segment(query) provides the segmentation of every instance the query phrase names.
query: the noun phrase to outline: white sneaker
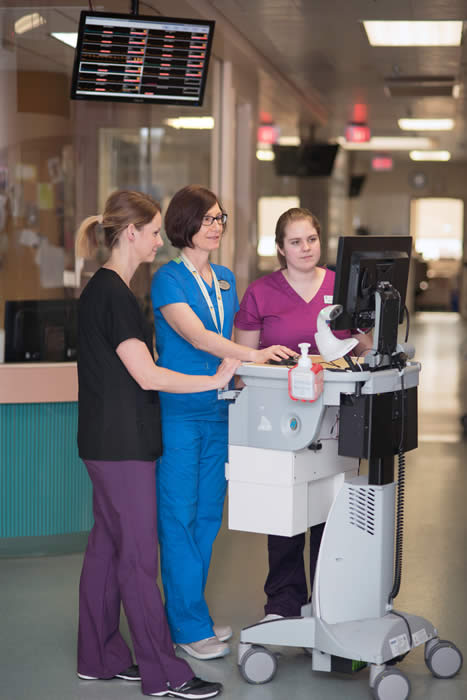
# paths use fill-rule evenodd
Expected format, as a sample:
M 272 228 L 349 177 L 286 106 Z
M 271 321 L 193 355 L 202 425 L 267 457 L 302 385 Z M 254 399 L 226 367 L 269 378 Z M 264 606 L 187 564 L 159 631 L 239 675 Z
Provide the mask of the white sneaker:
M 224 642 L 228 640 L 232 637 L 233 632 L 231 626 L 227 625 L 222 626 L 220 625 L 214 625 L 213 630 L 215 635 L 219 641 Z
M 279 619 L 283 619 L 285 617 L 284 616 L 277 614 L 271 613 L 269 614 L 268 614 L 258 622 L 260 623 L 267 622 Z
M 221 641 L 215 636 L 186 644 L 178 642 L 178 646 L 191 656 L 198 659 L 205 660 L 217 658 L 225 656 L 230 652 L 230 648 L 226 643 Z

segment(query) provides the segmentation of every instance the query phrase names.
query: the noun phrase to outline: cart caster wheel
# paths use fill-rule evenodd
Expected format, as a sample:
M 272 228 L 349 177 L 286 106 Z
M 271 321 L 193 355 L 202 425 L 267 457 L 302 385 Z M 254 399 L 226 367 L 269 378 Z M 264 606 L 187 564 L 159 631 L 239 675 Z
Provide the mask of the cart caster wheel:
M 394 668 L 388 668 L 379 674 L 376 678 L 373 686 L 371 690 L 375 700 L 407 700 L 410 694 L 411 690 L 409 679 L 400 671 Z
M 248 683 L 255 684 L 261 684 L 269 682 L 275 675 L 277 668 L 277 660 L 274 654 L 262 646 L 254 645 L 244 654 L 240 663 L 240 671 L 243 677 Z
M 425 646 L 425 662 L 428 668 L 436 678 L 445 679 L 455 676 L 459 671 L 463 664 L 463 656 L 459 649 L 451 642 L 444 640 L 431 640 Z

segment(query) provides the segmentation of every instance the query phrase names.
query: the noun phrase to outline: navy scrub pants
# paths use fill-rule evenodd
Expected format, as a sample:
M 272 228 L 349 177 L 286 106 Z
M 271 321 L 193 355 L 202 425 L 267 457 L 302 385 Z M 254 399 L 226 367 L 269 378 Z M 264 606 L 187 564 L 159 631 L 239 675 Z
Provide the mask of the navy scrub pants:
M 156 581 L 158 572 L 157 525 L 156 503 L 154 498 L 155 470 L 154 462 L 138 461 L 85 461 L 85 464 L 93 485 L 93 507 L 95 523 L 90 533 L 80 580 L 79 603 L 78 672 L 93 677 L 110 678 L 127 668 L 132 662 L 130 650 L 119 631 L 120 605 L 121 600 L 125 611 L 142 680 L 142 691 L 147 694 L 166 690 L 168 682 L 175 688 L 195 676 L 188 664 L 175 656 L 161 597 Z
M 301 607 L 309 601 L 304 559 L 305 533 L 301 533 L 291 537 L 268 535 L 269 572 L 264 589 L 267 596 L 267 602 L 265 606 L 265 614 L 278 614 L 286 617 L 297 616 L 301 615 Z M 324 530 L 324 523 L 310 527 L 310 588 L 312 589 L 322 535 Z

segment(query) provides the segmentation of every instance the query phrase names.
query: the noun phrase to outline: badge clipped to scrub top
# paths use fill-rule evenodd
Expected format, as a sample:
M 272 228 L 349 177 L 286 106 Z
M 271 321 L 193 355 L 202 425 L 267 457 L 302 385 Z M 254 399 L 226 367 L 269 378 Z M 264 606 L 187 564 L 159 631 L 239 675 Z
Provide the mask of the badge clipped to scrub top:
M 221 280 L 218 280 L 219 287 L 222 291 L 226 291 L 230 289 L 231 286 L 229 282 L 225 280 L 219 279 Z
M 312 402 L 318 399 L 322 393 L 324 388 L 324 376 L 322 364 L 316 363 L 314 365 L 308 355 L 309 343 L 300 343 L 299 347 L 301 351 L 301 355 L 296 366 L 289 369 L 288 376 L 288 385 L 289 397 L 294 400 Z

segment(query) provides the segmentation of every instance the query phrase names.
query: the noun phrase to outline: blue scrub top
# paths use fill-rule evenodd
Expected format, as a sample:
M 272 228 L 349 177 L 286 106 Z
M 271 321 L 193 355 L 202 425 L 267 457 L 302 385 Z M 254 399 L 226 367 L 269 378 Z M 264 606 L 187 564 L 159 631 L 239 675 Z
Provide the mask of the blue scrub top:
M 155 320 L 156 346 L 158 356 L 157 365 L 186 374 L 197 375 L 214 375 L 222 359 L 203 351 L 195 348 L 174 330 L 165 320 L 159 307 L 174 303 L 187 303 L 202 322 L 207 330 L 217 332 L 206 301 L 193 275 L 178 257 L 156 271 L 152 281 L 151 294 Z M 227 402 L 217 398 L 217 390 L 196 393 L 178 394 L 160 392 L 162 418 L 223 421 L 227 420 L 228 410 Z M 234 275 L 227 267 L 211 264 L 219 281 L 223 280 L 228 282 L 231 288 L 221 291 L 224 308 L 224 322 L 222 335 L 227 339 L 231 339 L 234 317 L 239 307 Z M 213 304 L 220 329 L 220 322 L 214 285 L 210 286 L 204 282 Z

